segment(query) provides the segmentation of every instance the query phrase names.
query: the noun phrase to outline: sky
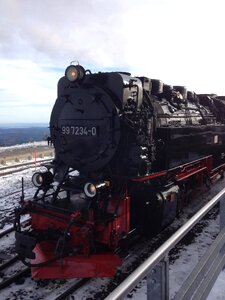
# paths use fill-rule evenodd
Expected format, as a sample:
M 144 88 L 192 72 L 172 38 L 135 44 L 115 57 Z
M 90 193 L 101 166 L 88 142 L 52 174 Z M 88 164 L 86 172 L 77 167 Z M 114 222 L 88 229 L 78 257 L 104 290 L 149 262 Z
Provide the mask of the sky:
M 225 67 L 225 49 L 224 30 L 225 26 L 224 9 L 224 0 L 95 0 L 47 0 L 43 1 L 29 0 L 0 0 L 0 123 L 48 123 L 52 107 L 56 99 L 58 81 L 71 61 L 78 61 L 85 69 L 89 69 L 93 72 L 104 71 L 129 71 L 132 75 L 144 76 L 163 80 L 166 84 L 177 85 L 184 85 L 190 90 L 200 93 L 215 93 L 219 95 L 225 95 L 224 73 Z

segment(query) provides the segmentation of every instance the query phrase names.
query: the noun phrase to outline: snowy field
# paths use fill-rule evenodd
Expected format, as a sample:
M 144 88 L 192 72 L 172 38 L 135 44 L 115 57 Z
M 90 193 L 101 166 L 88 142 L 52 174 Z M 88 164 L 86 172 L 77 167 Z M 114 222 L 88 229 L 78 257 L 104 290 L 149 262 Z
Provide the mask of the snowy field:
M 22 149 L 29 148 L 33 148 L 39 146 L 46 146 L 47 144 L 47 142 L 45 141 L 39 141 L 37 142 L 32 142 L 11 146 L 1 147 L 0 145 L 0 153 L 3 152 L 5 152 L 7 150 Z

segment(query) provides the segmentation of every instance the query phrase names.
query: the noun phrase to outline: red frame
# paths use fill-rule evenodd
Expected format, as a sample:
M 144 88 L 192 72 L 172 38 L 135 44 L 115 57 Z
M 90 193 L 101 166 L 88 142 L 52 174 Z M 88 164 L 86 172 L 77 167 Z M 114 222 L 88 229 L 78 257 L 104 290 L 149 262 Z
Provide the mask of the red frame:
M 117 248 L 122 236 L 127 235 L 130 229 L 130 198 L 126 195 L 122 198 L 112 198 L 107 211 L 113 213 L 117 209 L 117 215 L 110 221 L 106 223 L 95 223 L 93 219 L 93 212 L 89 211 L 88 221 L 83 222 L 77 212 L 68 216 L 63 214 L 32 206 L 31 221 L 32 229 L 45 231 L 49 228 L 60 229 L 58 230 L 65 231 L 71 221 L 75 221 L 70 230 L 71 239 L 69 245 L 72 248 L 80 248 L 79 252 L 72 256 L 65 257 L 45 266 L 39 267 L 32 267 L 32 276 L 36 278 L 53 278 L 96 277 L 111 277 L 115 274 L 117 266 L 121 265 L 121 260 L 119 256 L 113 254 L 113 250 Z M 54 258 L 54 251 L 57 243 L 46 242 L 42 242 L 37 244 L 34 250 L 36 258 L 30 262 L 34 264 L 45 262 Z M 91 252 L 91 248 L 93 240 L 102 244 L 108 247 L 110 251 L 96 254 Z

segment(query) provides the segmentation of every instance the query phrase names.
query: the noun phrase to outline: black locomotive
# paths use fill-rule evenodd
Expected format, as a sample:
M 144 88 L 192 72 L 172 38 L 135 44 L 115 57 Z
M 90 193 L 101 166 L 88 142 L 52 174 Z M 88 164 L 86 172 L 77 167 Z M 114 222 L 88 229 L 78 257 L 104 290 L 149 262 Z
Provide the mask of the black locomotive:
M 22 199 L 20 208 L 16 210 L 15 226 L 16 230 L 16 250 L 23 261 L 32 267 L 33 277 L 46 278 L 112 276 L 121 261 L 115 250 L 124 245 L 134 231 L 147 235 L 157 231 L 171 222 L 190 196 L 190 192 L 196 188 L 210 185 L 218 175 L 222 175 L 225 162 L 225 98 L 214 95 L 197 95 L 182 86 L 169 86 L 158 80 L 153 80 L 146 77 L 133 77 L 127 72 L 92 73 L 79 65 L 70 65 L 58 83 L 58 96 L 52 111 L 50 123 L 51 138 L 55 148 L 55 158 L 51 164 L 45 165 L 47 171 L 35 173 L 32 182 L 38 187 L 33 199 Z M 27 213 L 31 215 L 31 224 L 29 228 L 21 229 L 20 216 Z

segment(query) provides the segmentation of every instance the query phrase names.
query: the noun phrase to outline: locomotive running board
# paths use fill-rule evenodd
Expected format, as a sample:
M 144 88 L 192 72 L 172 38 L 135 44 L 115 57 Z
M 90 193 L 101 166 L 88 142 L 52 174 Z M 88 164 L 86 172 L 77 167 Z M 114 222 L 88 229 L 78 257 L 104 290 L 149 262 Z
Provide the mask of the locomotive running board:
M 32 267 L 31 269 L 33 278 L 47 279 L 70 278 L 81 278 L 104 277 L 113 277 L 116 272 L 116 268 L 121 265 L 122 261 L 120 257 L 111 253 L 104 252 L 86 257 L 82 255 L 69 256 L 51 263 L 45 266 L 39 267 Z M 49 246 L 44 248 L 38 244 L 33 251 L 36 255 L 36 259 L 31 261 L 32 264 L 35 264 L 52 259 L 54 251 L 49 250 Z

